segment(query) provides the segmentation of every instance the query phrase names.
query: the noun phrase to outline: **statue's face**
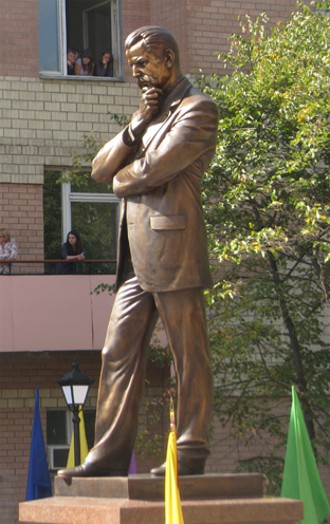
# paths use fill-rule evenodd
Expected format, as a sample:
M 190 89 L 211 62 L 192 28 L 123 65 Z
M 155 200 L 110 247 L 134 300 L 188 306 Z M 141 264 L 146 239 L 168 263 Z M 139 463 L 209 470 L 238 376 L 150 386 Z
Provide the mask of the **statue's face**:
M 166 58 L 163 50 L 160 46 L 158 51 L 150 51 L 146 50 L 142 42 L 136 44 L 126 51 L 129 66 L 131 67 L 133 77 L 136 79 L 140 88 L 147 87 L 157 87 L 163 89 L 171 77 L 172 66 Z

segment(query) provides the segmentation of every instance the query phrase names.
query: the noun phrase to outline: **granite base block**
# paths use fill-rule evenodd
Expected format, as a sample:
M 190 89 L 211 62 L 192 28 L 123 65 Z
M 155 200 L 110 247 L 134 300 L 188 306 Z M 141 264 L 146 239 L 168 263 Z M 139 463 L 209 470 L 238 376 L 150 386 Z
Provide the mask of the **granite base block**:
M 60 479 L 56 479 L 54 497 L 28 502 L 22 502 L 19 506 L 19 522 L 24 524 L 163 524 L 165 520 L 164 501 L 164 479 L 156 479 L 147 475 L 139 475 L 126 478 L 86 479 L 75 479 L 69 484 Z M 242 474 L 244 475 L 208 475 L 179 478 L 182 508 L 185 524 L 295 524 L 303 518 L 303 506 L 301 502 L 286 499 L 262 497 L 263 484 L 261 475 Z
M 100 498 L 94 499 L 87 497 L 53 497 L 53 498 L 34 501 L 20 504 L 20 522 L 27 524 L 33 523 L 44 524 L 161 524 L 165 522 L 164 502 Z M 182 509 L 185 524 L 295 524 L 303 518 L 302 506 L 301 502 L 282 499 L 261 498 L 263 499 L 237 499 L 217 501 L 182 501 Z

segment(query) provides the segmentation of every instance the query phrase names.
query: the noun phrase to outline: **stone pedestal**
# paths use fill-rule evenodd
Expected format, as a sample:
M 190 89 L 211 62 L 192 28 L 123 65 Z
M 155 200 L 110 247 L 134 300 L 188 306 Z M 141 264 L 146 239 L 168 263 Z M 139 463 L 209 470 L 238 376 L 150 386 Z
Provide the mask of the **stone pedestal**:
M 55 478 L 54 497 L 30 502 L 24 502 L 19 505 L 19 522 L 26 524 L 34 523 L 43 524 L 161 524 L 165 523 L 164 502 L 164 479 L 151 477 L 150 475 L 133 475 L 126 478 L 94 478 L 74 479 L 69 484 L 60 478 Z M 208 475 L 180 477 L 179 482 L 182 507 L 185 524 L 294 524 L 303 518 L 302 502 L 278 498 L 263 498 L 263 476 L 258 474 L 222 475 L 212 474 Z

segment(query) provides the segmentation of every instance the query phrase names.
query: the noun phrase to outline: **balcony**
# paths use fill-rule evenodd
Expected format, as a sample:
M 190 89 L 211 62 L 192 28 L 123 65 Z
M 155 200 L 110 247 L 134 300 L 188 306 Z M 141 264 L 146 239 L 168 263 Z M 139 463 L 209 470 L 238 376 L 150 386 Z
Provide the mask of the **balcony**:
M 97 294 L 93 291 L 100 284 L 112 285 L 115 279 L 114 275 L 100 275 L 84 274 L 70 275 L 12 274 L 0 276 L 0 352 L 44 351 L 65 350 L 89 350 L 102 348 L 106 332 L 110 312 L 114 297 L 107 291 Z

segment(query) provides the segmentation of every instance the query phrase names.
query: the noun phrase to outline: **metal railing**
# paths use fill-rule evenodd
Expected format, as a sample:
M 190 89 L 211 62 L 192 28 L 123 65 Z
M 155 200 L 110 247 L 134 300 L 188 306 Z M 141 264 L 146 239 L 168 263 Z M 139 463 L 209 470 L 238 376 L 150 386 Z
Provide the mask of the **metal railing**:
M 1 260 L 1 264 L 9 265 L 9 275 L 58 275 L 67 276 L 58 271 L 59 264 L 75 264 L 77 270 L 75 274 L 115 274 L 117 261 L 116 259 L 85 259 L 81 261 L 69 261 L 61 259 L 17 259 L 12 261 Z

